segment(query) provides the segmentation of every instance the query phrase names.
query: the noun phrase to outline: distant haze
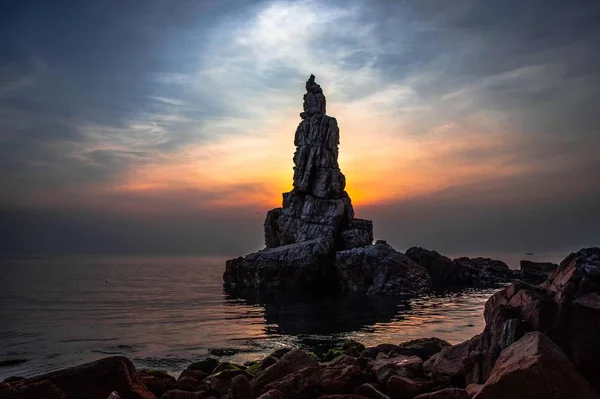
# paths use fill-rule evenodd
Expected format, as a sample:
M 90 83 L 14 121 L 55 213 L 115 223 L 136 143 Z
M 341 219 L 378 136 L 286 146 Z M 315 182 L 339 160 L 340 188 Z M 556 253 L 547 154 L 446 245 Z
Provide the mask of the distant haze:
M 340 163 L 358 216 L 374 220 L 375 234 L 400 250 L 417 245 L 449 253 L 560 252 L 600 244 L 600 23 L 600 1 L 569 2 L 556 0 L 456 1 L 142 1 L 53 1 L 4 2 L 0 7 L 0 255 L 89 254 L 241 255 L 262 247 L 264 213 L 281 204 L 281 193 L 291 189 L 295 129 L 300 120 L 305 81 L 312 72 L 326 94 L 328 114 L 337 118 L 340 128 Z

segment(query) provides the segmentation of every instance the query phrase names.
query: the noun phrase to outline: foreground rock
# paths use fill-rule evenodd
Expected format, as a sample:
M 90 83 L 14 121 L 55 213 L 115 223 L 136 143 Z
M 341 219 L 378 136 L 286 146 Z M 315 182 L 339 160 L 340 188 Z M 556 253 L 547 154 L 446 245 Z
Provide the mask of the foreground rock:
M 282 207 L 268 211 L 264 224 L 265 238 L 265 248 L 259 252 L 227 261 L 223 279 L 227 288 L 292 289 L 316 290 L 333 288 L 372 294 L 414 294 L 429 291 L 432 282 L 424 269 L 388 246 L 371 246 L 373 239 L 373 226 L 372 221 L 355 218 L 354 211 L 350 198 L 345 190 L 346 180 L 338 165 L 339 130 L 336 119 L 326 114 L 326 101 L 322 90 L 312 74 L 305 86 L 302 120 L 296 131 L 294 141 L 296 148 L 294 156 L 293 190 L 283 194 Z
M 486 326 L 481 334 L 466 342 L 444 350 L 425 363 L 424 368 L 438 380 L 461 386 L 472 383 L 481 384 L 485 383 L 502 351 L 529 332 L 537 331 L 546 335 L 557 344 L 583 377 L 592 385 L 596 392 L 600 392 L 600 381 L 597 377 L 596 364 L 600 354 L 600 341 L 597 336 L 600 329 L 600 248 L 588 248 L 569 255 L 540 287 L 520 282 L 514 283 L 490 297 L 486 304 L 484 314 Z
M 553 263 L 547 262 L 535 262 L 527 260 L 520 260 L 520 279 L 525 282 L 532 284 L 540 284 L 546 280 L 558 267 L 558 265 Z
M 545 335 L 538 332 L 530 332 L 504 350 L 496 362 L 489 377 L 479 392 L 475 395 L 475 399 L 491 399 L 505 397 L 516 397 L 515 393 L 518 392 L 518 398 L 588 399 L 598 398 L 596 394 L 590 385 L 579 373 L 560 348 Z
M 154 399 L 155 395 L 147 389 L 140 379 L 131 361 L 124 357 L 109 357 L 97 361 L 47 374 L 42 376 L 26 379 L 0 390 L 0 397 L 8 399 L 51 398 L 69 399 L 74 398 L 105 399 L 113 392 L 117 392 L 122 399 Z

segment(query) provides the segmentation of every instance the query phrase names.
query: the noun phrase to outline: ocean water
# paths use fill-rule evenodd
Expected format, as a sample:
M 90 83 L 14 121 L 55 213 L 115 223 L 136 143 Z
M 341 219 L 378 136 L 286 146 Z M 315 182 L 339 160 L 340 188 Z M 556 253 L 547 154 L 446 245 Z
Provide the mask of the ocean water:
M 358 295 L 335 295 L 324 293 L 318 297 L 289 293 L 261 295 L 226 292 L 221 285 L 225 259 L 215 258 L 63 258 L 2 259 L 0 278 L 0 380 L 9 376 L 32 376 L 113 355 L 123 355 L 133 360 L 136 366 L 162 369 L 175 374 L 192 362 L 210 355 L 238 362 L 258 359 L 279 346 L 293 346 L 317 350 L 337 340 L 351 338 L 369 345 L 385 342 L 396 343 L 415 338 L 435 336 L 453 343 L 462 342 L 483 330 L 483 305 L 494 289 L 441 292 L 416 298 L 383 298 Z

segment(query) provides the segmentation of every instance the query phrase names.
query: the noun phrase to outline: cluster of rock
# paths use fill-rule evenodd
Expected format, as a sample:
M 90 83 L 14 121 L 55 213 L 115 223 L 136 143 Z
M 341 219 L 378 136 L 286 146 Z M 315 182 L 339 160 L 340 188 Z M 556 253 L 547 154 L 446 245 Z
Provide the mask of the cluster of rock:
M 474 258 L 462 257 L 453 260 L 438 253 L 438 252 L 418 247 L 413 247 L 406 250 L 406 255 L 412 260 L 425 268 L 430 275 L 435 285 L 479 287 L 483 287 L 494 286 L 505 283 L 516 277 L 515 273 L 511 270 L 507 264 L 499 260 L 479 257 Z
M 488 286 L 507 282 L 514 276 L 504 262 L 481 258 L 460 258 L 453 261 L 434 252 L 414 247 L 404 255 L 382 241 L 373 244 L 373 225 L 371 221 L 356 218 L 350 198 L 345 190 L 346 180 L 338 165 L 339 130 L 336 119 L 326 114 L 326 101 L 321 88 L 312 75 L 307 82 L 301 121 L 295 134 L 293 190 L 284 194 L 282 207 L 268 211 L 264 226 L 266 248 L 255 253 L 227 261 L 223 279 L 227 288 L 286 288 L 317 289 L 324 287 L 373 294 L 417 294 L 429 291 L 436 284 L 466 286 Z
M 465 342 L 453 346 L 437 338 L 426 338 L 398 344 L 382 344 L 367 348 L 355 341 L 347 341 L 317 357 L 300 349 L 282 348 L 261 360 L 244 365 L 238 365 L 211 358 L 191 364 L 177 379 L 161 371 L 147 370 L 137 372 L 129 360 L 123 357 L 112 357 L 84 365 L 28 379 L 13 378 L 0 384 L 0 397 L 10 399 L 38 398 L 149 399 L 467 399 L 541 398 L 570 399 L 599 398 L 600 386 L 596 364 L 600 354 L 600 248 L 588 248 L 568 256 L 544 283 L 538 286 L 517 282 L 491 296 L 485 307 L 486 327 L 482 333 Z

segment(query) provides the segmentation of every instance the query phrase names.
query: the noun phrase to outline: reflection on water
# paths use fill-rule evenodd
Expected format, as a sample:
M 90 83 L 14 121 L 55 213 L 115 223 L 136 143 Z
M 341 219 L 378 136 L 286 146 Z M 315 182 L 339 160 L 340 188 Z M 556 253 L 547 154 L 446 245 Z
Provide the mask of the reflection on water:
M 369 345 L 385 342 L 397 342 L 427 336 L 436 336 L 454 343 L 460 342 L 480 332 L 483 327 L 482 307 L 493 290 L 471 290 L 441 293 L 417 298 L 388 298 L 324 293 L 320 296 L 296 294 L 225 292 L 222 287 L 223 259 L 191 258 L 119 258 L 64 258 L 3 260 L 0 286 L 0 379 L 12 375 L 30 376 L 112 355 L 124 355 L 134 360 L 137 366 L 159 368 L 174 372 L 182 369 L 190 362 L 206 356 L 215 348 L 234 348 L 228 359 L 241 362 L 258 358 L 277 347 L 287 345 L 313 348 L 327 341 L 352 338 Z

